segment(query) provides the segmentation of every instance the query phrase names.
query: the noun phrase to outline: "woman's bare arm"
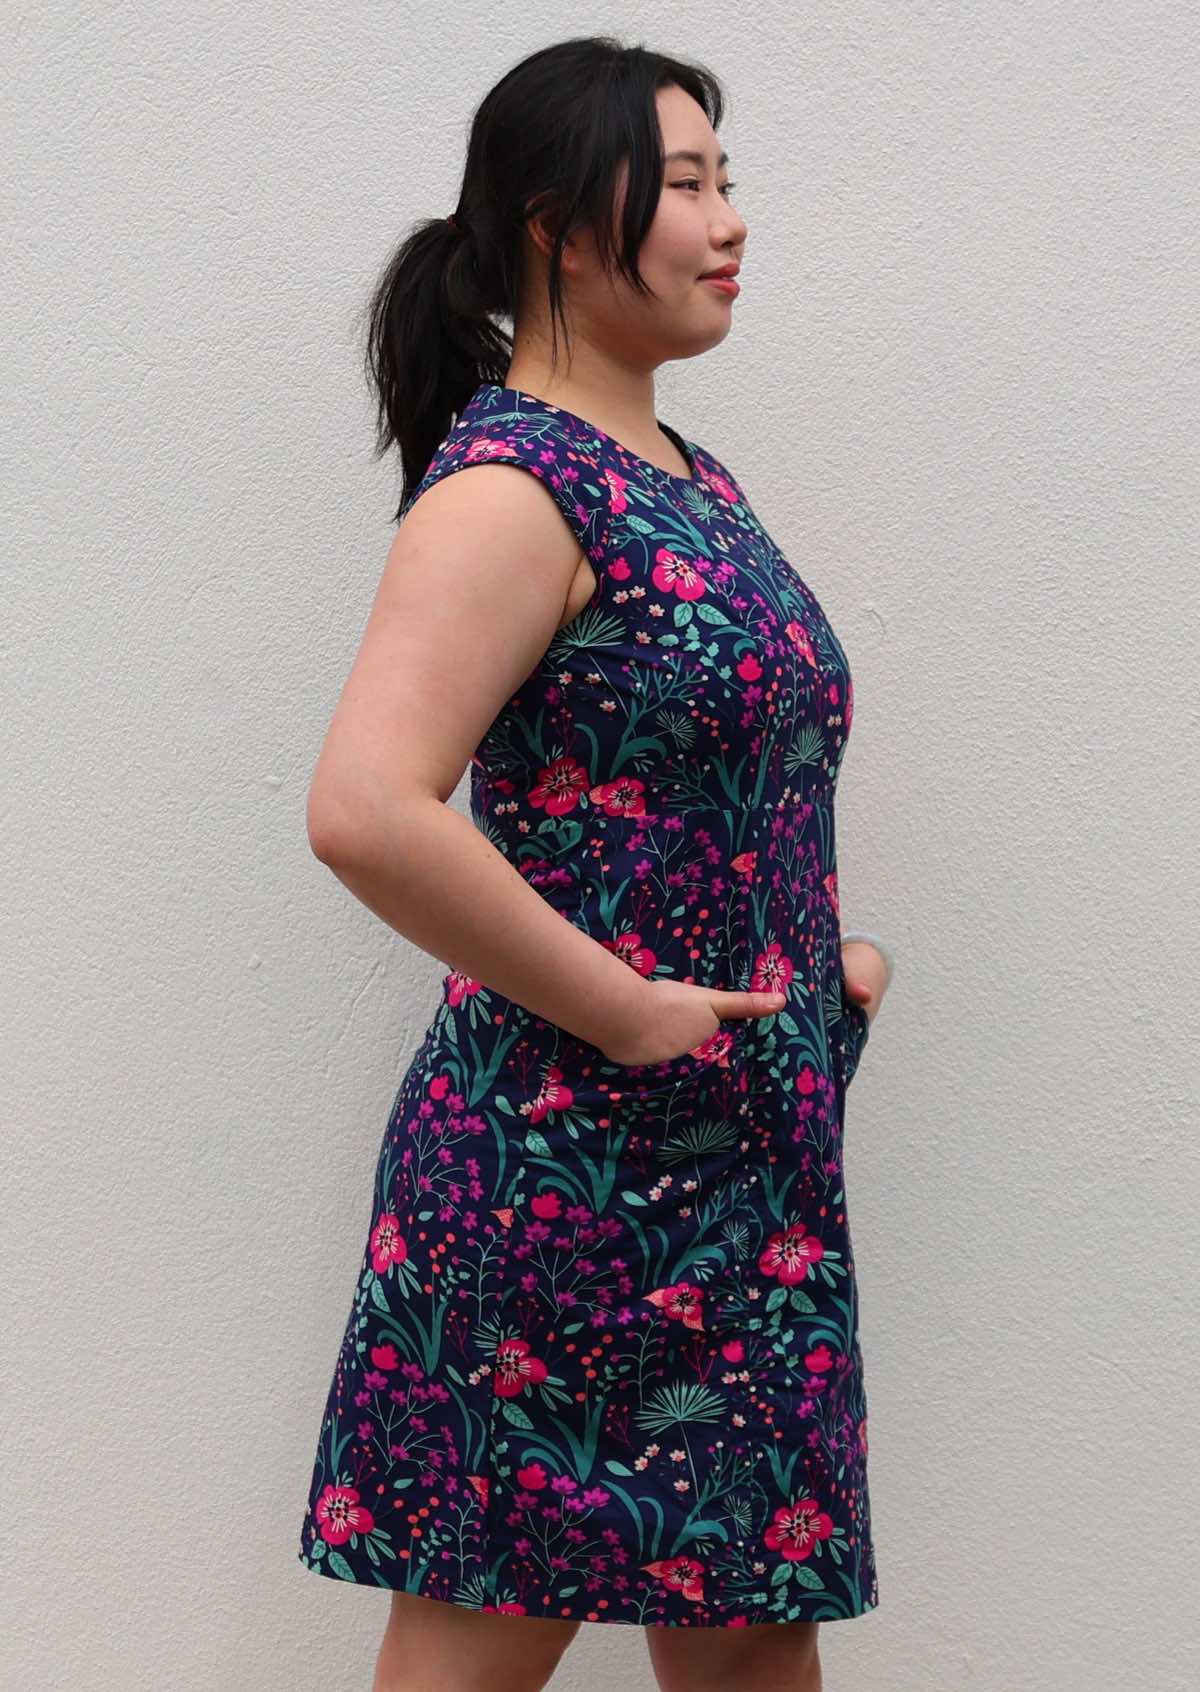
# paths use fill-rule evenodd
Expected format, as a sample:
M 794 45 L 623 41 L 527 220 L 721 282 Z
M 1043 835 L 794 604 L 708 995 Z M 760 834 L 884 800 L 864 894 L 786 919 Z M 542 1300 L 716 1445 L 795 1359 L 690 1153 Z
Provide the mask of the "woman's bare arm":
M 360 647 L 320 752 L 308 797 L 308 833 L 313 852 L 381 919 L 430 954 L 607 1052 L 625 1045 L 645 1014 L 648 984 L 615 955 L 558 914 L 468 819 L 446 805 L 490 723 L 547 649 L 561 617 L 579 558 L 579 546 L 546 491 L 519 466 L 483 463 L 434 483 L 411 508 L 395 536 Z

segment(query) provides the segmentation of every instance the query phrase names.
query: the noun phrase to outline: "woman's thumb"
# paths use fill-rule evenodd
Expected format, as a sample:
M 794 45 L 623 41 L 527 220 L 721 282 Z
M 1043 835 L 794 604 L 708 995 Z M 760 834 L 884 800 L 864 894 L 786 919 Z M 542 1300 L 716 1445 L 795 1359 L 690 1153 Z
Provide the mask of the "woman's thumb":
M 717 1001 L 714 1007 L 720 1019 L 749 1019 L 776 1014 L 786 1005 L 786 995 L 782 993 L 759 991 L 724 991 L 717 994 Z

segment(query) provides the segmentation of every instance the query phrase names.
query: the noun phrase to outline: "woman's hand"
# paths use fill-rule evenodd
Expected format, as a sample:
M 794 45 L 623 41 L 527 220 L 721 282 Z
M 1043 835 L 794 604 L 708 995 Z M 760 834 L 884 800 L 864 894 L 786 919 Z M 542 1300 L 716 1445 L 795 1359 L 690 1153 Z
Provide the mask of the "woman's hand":
M 874 945 L 864 941 L 846 942 L 842 947 L 843 972 L 848 996 L 851 1002 L 864 1008 L 868 1018 L 868 1024 L 872 1023 L 886 991 L 887 983 L 887 968 L 882 955 Z
M 786 1004 L 785 994 L 717 989 L 671 980 L 647 982 L 639 1024 L 620 1045 L 604 1049 L 609 1060 L 625 1065 L 652 1064 L 675 1060 L 696 1050 L 715 1034 L 724 1020 L 741 1020 L 777 1014 Z

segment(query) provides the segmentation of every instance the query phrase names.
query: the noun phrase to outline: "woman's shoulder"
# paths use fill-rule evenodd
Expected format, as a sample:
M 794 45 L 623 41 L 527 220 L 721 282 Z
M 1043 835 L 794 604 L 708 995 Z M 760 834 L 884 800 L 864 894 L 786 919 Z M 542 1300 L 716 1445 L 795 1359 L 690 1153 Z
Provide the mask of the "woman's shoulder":
M 421 481 L 405 499 L 404 516 L 422 494 L 448 476 L 481 464 L 506 464 L 523 468 L 543 485 L 584 550 L 594 549 L 600 541 L 607 509 L 600 458 L 573 436 L 566 416 L 547 403 L 514 402 L 512 392 L 492 383 L 479 384 L 436 449 Z

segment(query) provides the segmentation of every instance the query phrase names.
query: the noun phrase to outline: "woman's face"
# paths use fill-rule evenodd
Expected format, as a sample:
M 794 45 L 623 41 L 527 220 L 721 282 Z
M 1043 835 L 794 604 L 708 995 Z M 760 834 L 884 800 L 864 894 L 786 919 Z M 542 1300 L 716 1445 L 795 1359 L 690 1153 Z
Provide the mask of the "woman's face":
M 603 272 L 591 234 L 573 236 L 563 256 L 569 322 L 590 341 L 605 346 L 634 368 L 652 369 L 662 362 L 694 356 L 720 343 L 729 332 L 738 303 L 735 296 L 700 279 L 702 273 L 741 259 L 748 229 L 731 201 L 728 165 L 720 162 L 721 145 L 702 108 L 678 87 L 659 89 L 657 104 L 666 160 L 657 210 L 639 253 L 639 269 L 655 296 L 641 296 L 623 276 L 610 277 Z M 615 215 L 619 224 L 628 176 L 623 168 L 617 187 Z M 699 153 L 700 160 L 670 156 L 680 152 Z

